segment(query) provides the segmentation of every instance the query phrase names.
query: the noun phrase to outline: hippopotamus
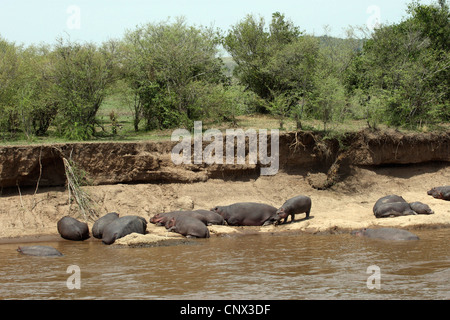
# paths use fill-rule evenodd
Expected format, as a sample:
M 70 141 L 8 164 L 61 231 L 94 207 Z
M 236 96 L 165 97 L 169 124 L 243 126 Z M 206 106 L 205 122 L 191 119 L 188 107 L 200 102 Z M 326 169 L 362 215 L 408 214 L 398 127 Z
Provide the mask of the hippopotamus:
M 395 217 L 399 216 L 412 215 L 416 215 L 417 213 L 413 211 L 410 207 L 409 203 L 405 202 L 393 202 L 391 203 L 386 203 L 379 205 L 376 209 L 374 213 L 377 218 Z
M 276 224 L 278 224 L 280 220 L 284 218 L 283 224 L 287 222 L 289 216 L 291 216 L 291 224 L 294 220 L 295 214 L 302 213 L 306 213 L 306 218 L 309 218 L 311 207 L 311 199 L 306 196 L 300 195 L 287 200 L 276 212 Z
M 63 256 L 63 254 L 56 249 L 52 247 L 48 246 L 36 245 L 34 246 L 19 246 L 17 250 L 19 252 L 26 255 L 39 256 Z
M 265 204 L 249 202 L 245 202 L 241 203 L 237 203 L 226 206 L 217 206 L 211 210 L 221 215 L 228 224 L 232 226 L 258 226 L 267 225 L 271 223 L 275 220 L 277 209 L 275 207 Z
M 434 211 L 426 204 L 419 202 L 411 202 L 413 203 L 409 203 L 411 209 L 418 214 L 424 214 L 428 215 L 430 214 L 434 214 Z
M 450 201 L 450 186 L 442 186 L 438 187 L 435 187 L 428 191 L 427 194 L 432 196 L 437 199 L 441 199 L 445 200 Z
M 167 226 L 167 224 L 171 219 L 173 217 L 184 216 L 188 216 L 199 220 L 206 225 L 208 224 L 208 219 L 203 215 L 197 212 L 193 211 L 171 211 L 173 212 L 159 213 L 157 214 L 150 219 L 150 222 L 156 224 L 160 226 Z
M 179 216 L 172 217 L 168 223 L 167 223 L 166 227 L 169 231 L 178 233 L 186 237 L 203 238 L 209 238 L 210 234 L 208 229 L 204 223 L 197 219 L 189 216 L 177 215 Z
M 107 225 L 103 228 L 102 242 L 108 245 L 114 243 L 118 239 L 132 233 L 136 233 L 145 234 L 147 226 L 147 221 L 142 217 L 130 215 L 132 216 L 125 216 L 114 220 Z
M 351 234 L 353 235 L 375 239 L 390 240 L 419 240 L 418 236 L 408 231 L 400 229 L 392 228 L 386 228 L 368 229 L 364 228 L 364 229 L 352 231 Z
M 385 196 L 376 201 L 376 202 L 373 208 L 373 212 L 375 215 L 375 211 L 376 213 L 378 207 L 383 204 L 390 203 L 401 202 L 405 202 L 406 204 L 406 200 L 402 197 L 397 195 L 389 195 Z
M 57 223 L 57 229 L 62 238 L 69 240 L 78 241 L 82 241 L 87 239 L 90 237 L 89 233 L 89 229 L 87 223 L 84 223 L 74 218 L 67 216 L 61 218 Z
M 115 212 L 111 212 L 107 214 L 98 219 L 94 224 L 92 228 L 92 233 L 94 237 L 98 239 L 102 239 L 103 231 L 106 226 L 113 221 L 119 218 L 119 215 Z
M 225 223 L 225 221 L 223 217 L 219 214 L 215 212 L 208 210 L 199 209 L 194 211 L 194 212 L 199 213 L 207 219 L 207 225 L 224 225 Z

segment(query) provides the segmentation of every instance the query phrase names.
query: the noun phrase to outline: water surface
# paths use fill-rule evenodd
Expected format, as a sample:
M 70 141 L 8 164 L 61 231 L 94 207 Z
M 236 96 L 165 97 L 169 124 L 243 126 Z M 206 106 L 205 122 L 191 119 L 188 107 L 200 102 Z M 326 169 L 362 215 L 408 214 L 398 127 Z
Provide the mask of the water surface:
M 450 299 L 450 229 L 433 230 L 414 231 L 422 240 L 405 242 L 384 241 L 358 238 L 348 235 L 319 235 L 297 234 L 253 235 L 192 240 L 191 244 L 163 247 L 135 248 L 122 248 L 104 245 L 96 239 L 80 242 L 73 242 L 64 240 L 34 243 L 0 243 L 0 299 L 235 299 Z M 26 256 L 16 252 L 17 245 L 51 245 L 63 253 L 64 257 L 38 257 Z M 80 289 L 68 289 L 67 279 L 74 274 L 67 272 L 67 268 L 73 265 L 79 266 Z M 367 270 L 371 266 L 378 268 L 379 275 Z M 373 277 L 379 276 L 379 287 Z

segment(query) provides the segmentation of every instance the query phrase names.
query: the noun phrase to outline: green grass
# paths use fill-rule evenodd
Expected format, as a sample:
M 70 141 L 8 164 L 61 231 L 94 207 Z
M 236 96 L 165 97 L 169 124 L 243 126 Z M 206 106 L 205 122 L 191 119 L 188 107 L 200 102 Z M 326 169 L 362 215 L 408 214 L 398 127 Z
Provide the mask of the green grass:
M 113 94 L 106 97 L 97 114 L 97 118 L 100 125 L 97 129 L 96 136 L 87 142 L 114 142 L 159 141 L 170 140 L 172 133 L 175 129 L 144 131 L 144 121 L 141 121 L 139 131 L 134 131 L 132 107 L 124 102 L 120 95 Z M 55 129 L 50 127 L 46 137 L 27 137 L 22 133 L 15 133 L 13 136 L 0 133 L 0 145 L 15 145 L 48 144 L 82 142 L 87 141 L 77 141 L 64 139 L 56 136 Z M 237 117 L 237 126 L 245 130 L 249 128 L 257 129 L 279 129 L 279 120 L 275 117 L 270 115 L 252 114 Z M 363 120 L 347 120 L 341 123 L 330 123 L 328 126 L 330 135 L 341 134 L 347 132 L 356 132 L 367 128 L 367 123 Z M 319 132 L 323 131 L 323 123 L 319 120 L 307 119 L 302 121 L 303 129 Z M 213 121 L 203 121 L 202 126 L 203 130 L 214 128 L 224 131 L 227 129 L 236 129 L 230 123 L 226 122 L 219 124 Z M 292 131 L 296 131 L 296 124 L 294 120 L 286 119 L 284 122 L 284 129 L 279 133 Z M 435 130 L 450 130 L 450 124 L 446 123 L 431 129 L 424 126 L 421 131 L 424 132 Z M 113 135 L 113 126 L 110 115 L 113 111 L 115 115 L 117 123 L 117 134 Z M 400 132 L 418 132 L 418 130 L 413 131 L 405 129 L 399 129 Z M 385 130 L 389 128 L 384 125 L 380 125 L 378 129 Z

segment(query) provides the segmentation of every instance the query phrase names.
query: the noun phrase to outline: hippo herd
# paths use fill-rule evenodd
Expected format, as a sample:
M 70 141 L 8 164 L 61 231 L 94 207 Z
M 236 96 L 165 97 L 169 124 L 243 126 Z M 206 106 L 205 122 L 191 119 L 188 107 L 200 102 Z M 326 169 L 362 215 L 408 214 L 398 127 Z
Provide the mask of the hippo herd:
M 164 227 L 169 231 L 178 233 L 186 237 L 203 238 L 209 238 L 210 234 L 207 225 L 256 226 L 276 225 L 287 222 L 290 215 L 293 223 L 296 214 L 306 213 L 305 219 L 309 219 L 312 203 L 310 197 L 300 195 L 287 200 L 279 209 L 266 204 L 250 202 L 242 202 L 224 206 L 217 206 L 209 210 L 181 211 L 175 211 L 164 213 L 159 213 L 150 218 L 149 222 Z M 132 215 L 120 217 L 117 213 L 111 212 L 98 219 L 92 227 L 92 235 L 108 246 L 118 239 L 132 233 L 146 234 L 147 222 L 143 217 Z M 428 205 L 420 202 L 408 202 L 399 195 L 387 195 L 377 200 L 373 208 L 373 212 L 376 218 L 382 218 L 422 214 L 430 214 L 434 213 Z M 69 216 L 65 216 L 57 222 L 57 229 L 62 238 L 74 241 L 83 241 L 90 237 L 88 225 Z M 391 228 L 365 229 L 351 232 L 355 236 L 393 240 L 418 240 L 417 236 L 405 230 Z M 49 256 L 61 256 L 62 254 L 54 248 L 45 246 L 29 246 L 27 247 L 20 247 L 16 250 L 26 255 Z M 450 200 L 450 186 L 434 187 L 427 193 L 437 199 Z

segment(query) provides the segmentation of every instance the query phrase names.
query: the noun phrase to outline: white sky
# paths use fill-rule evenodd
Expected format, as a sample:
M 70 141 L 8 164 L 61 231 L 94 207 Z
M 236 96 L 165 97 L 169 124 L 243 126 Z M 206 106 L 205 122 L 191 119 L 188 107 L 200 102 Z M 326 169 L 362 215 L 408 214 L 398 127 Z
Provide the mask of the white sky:
M 326 24 L 331 28 L 330 34 L 336 36 L 344 36 L 344 28 L 351 26 L 359 26 L 372 23 L 378 16 L 382 23 L 399 23 L 406 14 L 407 4 L 413 0 L 343 0 L 339 1 L 325 0 L 225 0 L 221 1 L 213 0 L 64 0 L 0 0 L 0 36 L 17 44 L 37 44 L 43 42 L 52 44 L 58 36 L 69 36 L 72 41 L 91 41 L 100 43 L 111 38 L 120 38 L 127 29 L 132 29 L 143 23 L 164 21 L 169 17 L 185 16 L 189 25 L 201 25 L 218 27 L 225 31 L 249 14 L 261 15 L 270 23 L 272 13 L 278 11 L 284 14 L 303 30 L 310 34 L 321 35 Z M 421 0 L 421 3 L 427 4 L 435 2 L 431 0 Z

